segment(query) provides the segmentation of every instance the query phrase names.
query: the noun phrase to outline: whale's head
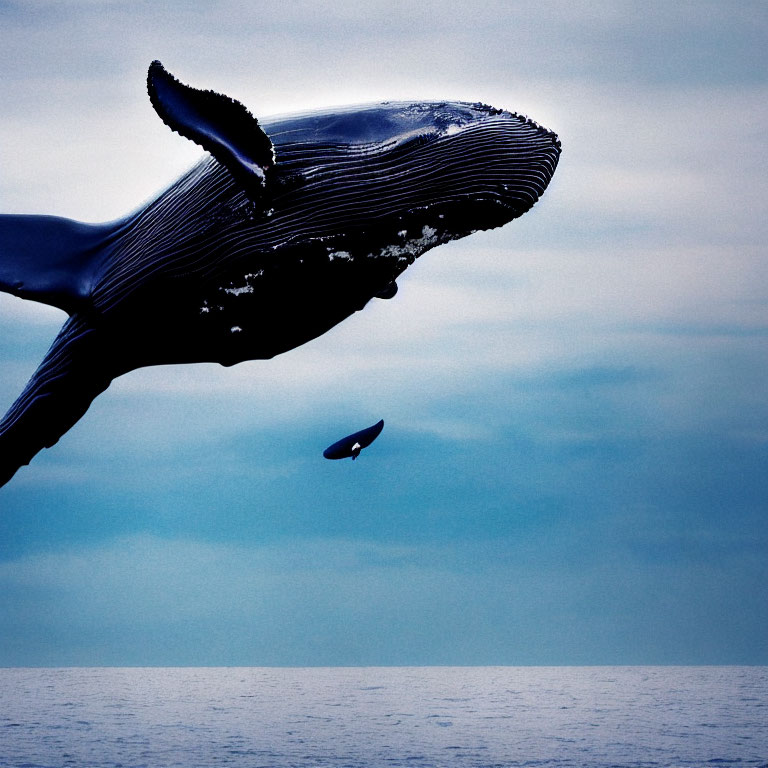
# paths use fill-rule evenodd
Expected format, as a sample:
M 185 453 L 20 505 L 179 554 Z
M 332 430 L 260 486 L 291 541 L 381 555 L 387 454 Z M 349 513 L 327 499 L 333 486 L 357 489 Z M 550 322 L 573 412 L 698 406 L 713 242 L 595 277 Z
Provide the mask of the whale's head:
M 184 86 L 155 61 L 147 74 L 150 98 L 158 113 L 171 128 L 201 144 L 230 175 L 239 196 L 227 201 L 224 214 L 205 212 L 204 220 L 220 222 L 226 231 L 218 233 L 219 253 L 229 249 L 236 257 L 248 252 L 271 255 L 263 268 L 289 273 L 294 284 L 300 271 L 313 286 L 326 279 L 333 286 L 341 277 L 363 295 L 379 295 L 409 263 L 429 248 L 480 230 L 501 226 L 529 210 L 545 190 L 555 170 L 561 147 L 557 136 L 525 116 L 478 103 L 449 102 L 387 102 L 256 121 L 243 105 L 225 96 Z M 211 178 L 205 165 L 197 198 L 202 208 L 211 208 Z M 185 185 L 181 186 L 182 204 L 168 196 L 170 213 L 195 210 Z M 330 261 L 346 262 L 344 273 L 322 267 Z
M 289 222 L 295 237 L 333 240 L 337 253 L 344 245 L 338 239 L 342 233 L 352 250 L 361 245 L 372 248 L 403 247 L 403 258 L 415 257 L 431 246 L 481 230 L 501 226 L 529 210 L 546 188 L 557 166 L 561 145 L 556 135 L 524 116 L 477 103 L 443 102 L 421 103 L 391 102 L 263 121 L 263 128 L 273 143 L 276 161 L 266 177 L 276 219 Z

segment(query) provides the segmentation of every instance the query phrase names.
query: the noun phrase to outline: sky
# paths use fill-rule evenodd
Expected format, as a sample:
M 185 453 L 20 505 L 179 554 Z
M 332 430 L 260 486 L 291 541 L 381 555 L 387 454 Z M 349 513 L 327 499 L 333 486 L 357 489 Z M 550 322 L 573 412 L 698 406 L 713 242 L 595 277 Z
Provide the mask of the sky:
M 375 302 L 319 339 L 270 361 L 147 368 L 117 379 L 74 428 L 0 490 L 0 666 L 157 665 L 768 664 L 768 255 L 768 4 L 761 2 L 382 2 L 127 2 L 0 0 L 0 212 L 53 214 L 88 221 L 112 220 L 140 206 L 201 157 L 201 149 L 168 130 L 153 112 L 144 89 L 147 65 L 158 58 L 182 81 L 237 97 L 257 116 L 386 99 L 476 100 L 527 114 L 561 136 L 560 166 L 542 200 L 519 221 L 429 251 L 401 277 L 395 299 Z M 0 409 L 11 406 L 66 318 L 61 311 L 0 293 Z M 383 418 L 386 429 L 357 462 L 323 460 L 325 446 Z

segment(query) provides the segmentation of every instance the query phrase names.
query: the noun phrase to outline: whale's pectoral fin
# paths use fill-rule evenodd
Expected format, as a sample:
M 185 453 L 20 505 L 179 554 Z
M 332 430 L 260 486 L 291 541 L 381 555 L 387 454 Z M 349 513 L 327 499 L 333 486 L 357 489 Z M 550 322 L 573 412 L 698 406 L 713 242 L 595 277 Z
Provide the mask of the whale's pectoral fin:
M 63 309 L 71 314 L 87 305 L 95 274 L 108 247 L 113 231 L 113 225 L 91 225 L 53 216 L 0 214 L 0 290 L 24 298 L 43 302 Z
M 107 388 L 112 377 L 108 371 L 107 354 L 99 332 L 76 316 L 67 321 L 42 362 L 22 393 L 0 422 L 0 486 L 8 482 L 18 469 L 29 462 L 42 448 L 51 446 L 82 417 L 95 397 Z
M 179 82 L 157 60 L 149 66 L 147 83 L 151 102 L 161 119 L 173 130 L 199 144 L 227 168 L 249 197 L 256 200 L 262 198 L 266 171 L 275 163 L 272 143 L 257 121 L 242 103 L 213 91 L 196 89 Z

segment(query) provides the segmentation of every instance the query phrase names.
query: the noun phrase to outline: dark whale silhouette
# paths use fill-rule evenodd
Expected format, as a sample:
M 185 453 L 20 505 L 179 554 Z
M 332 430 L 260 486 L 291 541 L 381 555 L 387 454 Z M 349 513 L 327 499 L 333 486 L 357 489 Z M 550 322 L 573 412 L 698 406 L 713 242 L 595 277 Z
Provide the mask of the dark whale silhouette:
M 190 88 L 174 79 L 157 61 L 149 67 L 148 90 L 153 106 L 169 128 L 200 144 L 210 154 L 142 209 L 116 222 L 93 226 L 50 216 L 0 215 L 0 290 L 62 308 L 70 315 L 35 374 L 0 423 L 0 486 L 41 449 L 53 445 L 85 412 L 94 398 L 118 376 L 141 366 L 208 361 L 231 365 L 245 360 L 270 358 L 316 338 L 374 299 L 394 297 L 398 275 L 424 251 L 479 230 L 501 226 L 526 212 L 543 193 L 555 170 L 561 149 L 557 136 L 524 116 L 480 104 L 392 102 L 258 121 L 238 102 L 217 93 Z
M 354 461 L 362 450 L 370 445 L 379 435 L 383 429 L 385 421 L 382 420 L 369 427 L 349 435 L 334 443 L 323 451 L 323 456 L 327 459 L 337 460 L 351 457 Z

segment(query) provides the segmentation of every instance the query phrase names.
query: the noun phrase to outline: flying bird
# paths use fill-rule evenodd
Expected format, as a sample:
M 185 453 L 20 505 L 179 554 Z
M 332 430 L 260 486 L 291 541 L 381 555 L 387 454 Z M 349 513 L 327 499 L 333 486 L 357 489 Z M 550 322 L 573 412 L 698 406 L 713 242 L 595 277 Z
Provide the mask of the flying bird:
M 258 121 L 241 103 L 221 94 L 183 85 L 156 60 L 149 67 L 147 83 L 150 102 L 169 128 L 200 145 L 208 155 L 143 208 L 115 222 L 92 225 L 44 215 L 0 215 L 0 290 L 61 308 L 70 315 L 36 372 L 0 423 L 0 486 L 42 449 L 56 443 L 114 378 L 139 367 L 175 363 L 217 362 L 227 366 L 246 360 L 271 358 L 323 334 L 375 298 L 391 299 L 397 291 L 396 279 L 419 255 L 443 243 L 505 224 L 530 209 L 547 187 L 561 154 L 558 136 L 525 116 L 474 102 L 388 102 Z
M 322 454 L 327 459 L 337 460 L 351 457 L 354 461 L 359 455 L 363 448 L 368 447 L 379 435 L 383 429 L 385 421 L 381 420 L 376 424 L 347 436 L 329 446 Z

